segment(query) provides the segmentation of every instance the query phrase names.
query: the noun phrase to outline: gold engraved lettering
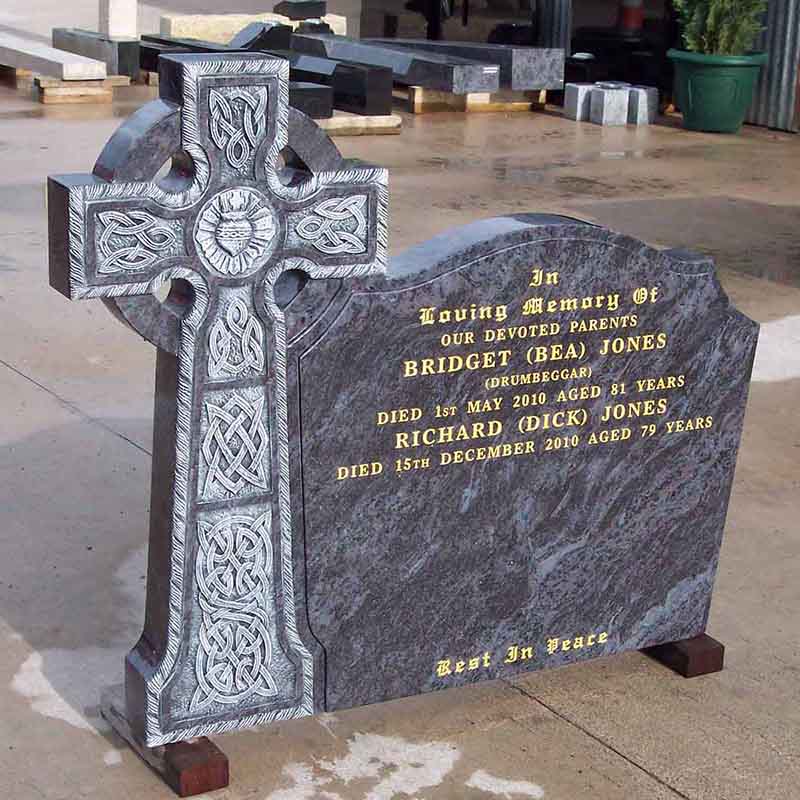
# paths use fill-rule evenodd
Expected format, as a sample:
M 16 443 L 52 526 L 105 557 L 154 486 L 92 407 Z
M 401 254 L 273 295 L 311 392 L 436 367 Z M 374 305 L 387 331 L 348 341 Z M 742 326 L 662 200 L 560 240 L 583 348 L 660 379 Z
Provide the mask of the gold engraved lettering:
M 568 409 L 563 411 L 551 412 L 546 412 L 536 415 L 528 415 L 521 418 L 518 423 L 518 428 L 522 434 L 532 433 L 538 430 L 560 429 L 567 427 L 583 427 L 589 420 L 588 412 L 584 409 Z
M 560 390 L 556 395 L 555 402 L 573 402 L 578 400 L 595 399 L 601 395 L 601 388 L 598 384 L 589 386 L 585 385 Z
M 599 444 L 603 444 L 620 441 L 625 441 L 631 438 L 632 433 L 630 428 L 624 427 L 623 428 L 607 429 L 603 429 L 599 431 L 593 431 L 589 436 L 587 441 L 589 445 Z
M 571 320 L 569 326 L 569 330 L 570 334 L 596 332 L 636 327 L 638 323 L 638 317 L 635 313 L 621 316 Z
M 575 312 L 579 310 L 587 310 L 604 309 L 612 312 L 619 309 L 620 297 L 619 293 L 586 296 L 582 297 L 565 297 L 546 300 L 540 297 L 527 298 L 523 303 L 522 314 L 527 316 L 545 313 L 564 313 Z
M 546 639 L 546 650 L 548 655 L 553 655 L 558 652 L 566 652 L 580 650 L 594 647 L 608 643 L 608 633 L 604 631 L 598 634 L 578 635 L 571 638 L 551 637 Z
M 667 337 L 665 333 L 662 332 L 654 334 L 643 334 L 634 336 L 609 338 L 603 340 L 599 353 L 604 356 L 626 354 L 632 352 L 643 352 L 666 348 L 667 343 Z
M 515 644 L 508 647 L 503 663 L 509 664 L 532 659 L 534 656 L 534 648 L 530 646 L 521 647 Z
M 712 415 L 696 417 L 692 419 L 680 419 L 666 422 L 667 428 L 667 433 L 673 433 L 686 432 L 698 430 L 707 430 L 712 428 L 714 420 Z
M 561 344 L 542 345 L 529 348 L 526 355 L 529 364 L 534 365 L 548 361 L 569 360 L 581 360 L 586 354 L 586 345 L 582 342 L 570 342 L 565 345 Z
M 665 376 L 654 378 L 637 379 L 635 382 L 637 391 L 641 392 L 662 391 L 671 389 L 682 388 L 685 386 L 685 375 L 681 374 L 676 376 Z
M 644 417 L 664 414 L 667 409 L 667 398 L 660 398 L 656 400 L 635 401 L 626 403 L 617 403 L 606 406 L 600 418 L 602 422 L 632 418 Z
M 486 390 L 532 385 L 543 383 L 591 378 L 592 372 L 591 367 L 585 366 L 577 368 L 567 368 L 499 376 L 488 377 L 484 383 Z
M 423 413 L 421 408 L 416 407 L 414 408 L 405 408 L 386 411 L 379 411 L 377 414 L 377 420 L 376 424 L 380 426 L 388 424 L 396 424 L 417 421 L 422 417 Z
M 503 401 L 503 397 L 495 397 L 483 400 L 473 400 L 467 402 L 467 413 L 471 414 L 496 412 L 500 411 Z
M 336 467 L 336 476 L 337 480 L 343 480 L 357 478 L 373 477 L 382 474 L 384 465 L 380 462 L 373 462 Z
M 483 338 L 485 342 L 489 343 L 532 338 L 543 336 L 550 336 L 557 335 L 561 329 L 560 323 L 556 322 L 540 323 L 500 328 L 485 329 L 483 333 Z
M 532 268 L 530 281 L 528 285 L 531 287 L 539 287 L 543 285 L 558 285 L 559 275 L 558 271 L 545 271 L 540 268 Z
M 395 449 L 437 445 L 480 438 L 491 438 L 501 435 L 504 425 L 498 420 L 490 420 L 486 422 L 475 422 L 470 425 L 446 426 L 395 433 Z
M 469 321 L 492 320 L 502 322 L 508 317 L 508 309 L 506 305 L 490 305 L 480 306 L 474 303 L 469 306 L 451 309 L 440 309 L 436 307 L 425 307 L 418 310 L 419 321 L 421 325 L 426 325 L 460 323 Z
M 467 463 L 526 455 L 532 455 L 535 451 L 535 443 L 531 441 L 517 441 L 517 442 L 471 448 L 460 450 L 441 451 L 439 462 L 441 466 L 447 466 L 453 464 Z
M 470 353 L 466 355 L 456 355 L 408 360 L 403 361 L 403 377 L 408 378 L 413 377 L 455 373 L 465 370 L 494 369 L 507 366 L 512 353 L 511 349 L 497 351 L 482 351 Z

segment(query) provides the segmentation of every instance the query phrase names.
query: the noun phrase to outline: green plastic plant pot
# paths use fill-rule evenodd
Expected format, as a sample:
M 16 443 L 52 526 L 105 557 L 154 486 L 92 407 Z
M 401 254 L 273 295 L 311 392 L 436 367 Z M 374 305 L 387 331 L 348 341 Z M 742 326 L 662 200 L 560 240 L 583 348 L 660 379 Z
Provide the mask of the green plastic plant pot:
M 683 114 L 684 127 L 691 130 L 727 133 L 737 133 L 743 124 L 746 113 L 752 101 L 756 82 L 762 65 L 767 61 L 767 53 L 756 53 L 733 56 L 709 55 L 674 49 L 670 49 L 667 56 L 675 63 L 675 91 L 677 103 Z

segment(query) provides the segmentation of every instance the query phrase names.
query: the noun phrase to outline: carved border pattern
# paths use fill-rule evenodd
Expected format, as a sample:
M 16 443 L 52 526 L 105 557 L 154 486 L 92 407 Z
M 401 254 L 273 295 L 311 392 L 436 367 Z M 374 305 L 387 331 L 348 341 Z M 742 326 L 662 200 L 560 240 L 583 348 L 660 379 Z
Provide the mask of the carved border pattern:
M 199 548 L 195 568 L 199 604 L 202 615 L 195 669 L 198 684 L 190 704 L 190 711 L 197 712 L 215 703 L 229 705 L 240 703 L 254 695 L 275 699 L 279 690 L 271 672 L 272 648 L 267 600 L 272 591 L 273 555 L 271 541 L 271 515 L 268 511 L 257 518 L 241 515 L 226 516 L 214 524 L 202 521 L 197 522 Z

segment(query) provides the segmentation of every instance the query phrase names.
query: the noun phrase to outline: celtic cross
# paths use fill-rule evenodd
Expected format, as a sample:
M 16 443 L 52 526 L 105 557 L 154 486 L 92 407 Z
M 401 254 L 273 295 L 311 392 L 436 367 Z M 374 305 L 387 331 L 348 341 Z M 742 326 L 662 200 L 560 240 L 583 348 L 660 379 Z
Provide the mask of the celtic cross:
M 146 617 L 142 637 L 126 659 L 126 714 L 135 736 L 148 746 L 314 712 L 320 678 L 295 614 L 287 408 L 285 308 L 308 278 L 348 278 L 383 270 L 386 257 L 387 171 L 345 161 L 312 121 L 288 107 L 288 61 L 245 53 L 176 55 L 161 58 L 161 98 L 140 109 L 110 139 L 91 175 L 63 175 L 49 178 L 50 284 L 71 299 L 100 298 L 157 347 L 151 518 Z M 172 282 L 172 290 L 162 303 L 155 296 L 160 285 Z M 156 175 L 170 156 L 174 166 L 164 178 Z

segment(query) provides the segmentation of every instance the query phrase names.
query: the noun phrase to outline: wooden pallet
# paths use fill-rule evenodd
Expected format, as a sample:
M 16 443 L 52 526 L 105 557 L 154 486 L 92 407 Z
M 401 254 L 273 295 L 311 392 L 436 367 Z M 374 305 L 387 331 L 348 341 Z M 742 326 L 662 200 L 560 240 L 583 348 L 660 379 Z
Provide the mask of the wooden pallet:
M 75 80 L 65 81 L 50 77 L 40 76 L 35 79 L 39 102 L 46 104 L 70 104 L 109 103 L 113 102 L 113 91 L 115 87 L 130 85 L 130 78 L 126 76 L 110 76 L 101 80 Z
M 527 112 L 544 110 L 547 94 L 546 90 L 526 91 L 501 90 L 494 93 L 470 93 L 459 95 L 448 92 L 433 90 L 418 86 L 395 87 L 392 95 L 406 105 L 409 112 L 415 114 L 447 111 L 452 112 Z

